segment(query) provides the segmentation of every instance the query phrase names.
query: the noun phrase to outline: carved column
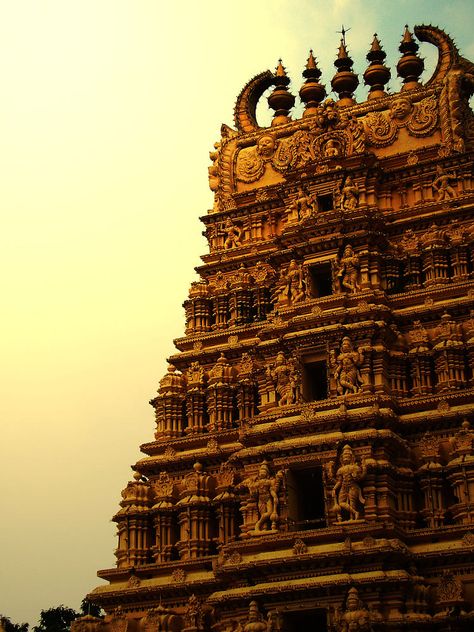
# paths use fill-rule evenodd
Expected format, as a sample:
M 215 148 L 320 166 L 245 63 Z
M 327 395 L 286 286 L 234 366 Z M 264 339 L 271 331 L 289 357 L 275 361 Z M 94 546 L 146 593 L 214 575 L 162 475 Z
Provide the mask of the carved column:
M 245 269 L 243 265 L 240 267 L 231 278 L 230 282 L 231 288 L 230 301 L 229 299 L 230 316 L 229 325 L 239 326 L 251 322 L 252 316 L 252 296 L 251 287 L 252 283 L 250 274 Z
M 452 220 L 449 225 L 446 231 L 450 246 L 450 257 L 452 277 L 453 281 L 462 281 L 468 279 L 470 267 L 469 254 L 469 245 L 468 247 L 469 237 L 468 232 L 463 225 L 459 224 L 458 220 Z
M 187 422 L 186 433 L 193 434 L 205 432 L 207 423 L 206 396 L 205 386 L 207 377 L 204 370 L 197 361 L 190 364 L 187 374 L 186 404 Z
M 464 346 L 462 340 L 462 327 L 454 322 L 448 313 L 444 313 L 441 318 L 441 322 L 436 328 L 434 332 L 434 345 L 433 349 L 434 355 L 435 368 L 437 379 L 436 390 L 439 391 L 464 388 L 466 381 L 465 362 L 464 355 Z
M 157 430 L 155 434 L 155 438 L 170 438 L 182 436 L 184 428 L 184 421 L 183 406 L 185 399 L 185 382 L 182 374 L 178 372 L 174 366 L 170 364 L 166 375 L 161 379 L 158 394 L 159 395 L 150 402 L 156 412 Z
M 232 366 L 227 362 L 223 352 L 214 366 L 209 372 L 209 378 L 207 390 L 207 406 L 209 419 L 208 426 L 209 431 L 223 430 L 233 428 L 233 394 L 234 390 L 233 383 L 234 379 Z
M 217 476 L 216 494 L 213 501 L 215 507 L 218 520 L 218 545 L 219 547 L 236 539 L 238 534 L 237 527 L 239 522 L 238 501 L 235 492 L 236 474 L 234 469 L 229 463 L 222 463 Z
M 466 524 L 470 524 L 474 522 L 474 432 L 471 428 L 469 423 L 466 419 L 462 425 L 462 427 L 451 440 L 452 453 L 451 458 L 446 467 L 454 495 L 457 500 L 456 504 L 450 507 L 451 514 L 456 523 Z
M 271 285 L 275 276 L 275 272 L 269 264 L 258 262 L 252 271 L 252 276 L 254 280 L 253 295 L 253 311 L 255 320 L 265 320 L 268 314 L 273 308 L 271 297 Z
M 184 303 L 186 318 L 186 335 L 206 332 L 210 330 L 211 326 L 211 302 L 209 296 L 209 289 L 207 283 L 202 281 L 192 283 L 189 293 L 189 299 Z
M 422 248 L 422 265 L 424 282 L 425 286 L 428 286 L 441 283 L 447 283 L 449 278 L 449 267 L 448 246 L 445 231 L 441 229 L 434 223 L 427 232 L 423 234 L 420 240 Z
M 135 472 L 133 481 L 129 482 L 127 486 L 122 492 L 121 508 L 113 519 L 117 523 L 119 539 L 118 547 L 115 552 L 118 568 L 125 567 L 138 566 L 149 562 L 148 555 L 151 544 L 151 531 L 150 510 L 152 502 L 152 495 L 151 488 L 148 482 L 143 481 L 140 472 Z
M 153 520 L 155 531 L 155 542 L 152 548 L 153 552 L 153 556 L 156 563 L 167 562 L 171 561 L 173 557 L 173 551 L 177 538 L 177 530 L 175 508 L 176 491 L 173 481 L 166 472 L 161 472 L 157 481 L 152 484 L 155 495 L 155 503 L 152 508 Z
M 247 353 L 243 353 L 238 369 L 236 390 L 239 419 L 249 419 L 253 417 L 257 414 L 257 391 L 256 368 L 255 364 L 251 356 Z
M 184 477 L 182 490 L 180 494 L 180 499 L 176 505 L 178 512 L 178 519 L 180 530 L 180 538 L 176 545 L 181 559 L 191 559 L 211 554 L 215 535 L 212 522 L 211 496 L 213 496 L 215 484 L 214 478 L 202 471 L 201 463 L 194 463 L 193 472 Z
M 432 392 L 433 385 L 432 376 L 432 355 L 429 343 L 428 334 L 426 330 L 422 325 L 420 321 L 415 321 L 412 330 L 408 333 L 409 345 L 409 357 L 412 382 L 412 395 L 419 395 L 426 394 Z
M 229 315 L 229 303 L 228 290 L 229 286 L 228 279 L 220 272 L 218 272 L 212 283 L 213 320 L 212 329 L 223 329 L 228 327 Z
M 419 469 L 417 473 L 420 484 L 424 497 L 424 507 L 421 512 L 425 520 L 428 527 L 433 528 L 440 527 L 443 523 L 445 514 L 443 480 L 443 468 L 439 461 L 439 442 L 437 438 L 428 433 L 426 433 L 419 442 L 420 454 L 423 464 Z

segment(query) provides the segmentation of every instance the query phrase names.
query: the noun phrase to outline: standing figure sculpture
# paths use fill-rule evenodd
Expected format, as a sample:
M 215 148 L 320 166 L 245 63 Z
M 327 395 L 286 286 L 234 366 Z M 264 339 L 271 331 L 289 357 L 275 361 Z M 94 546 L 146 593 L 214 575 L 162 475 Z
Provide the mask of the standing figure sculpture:
M 225 237 L 224 245 L 225 249 L 230 249 L 238 247 L 242 245 L 241 241 L 241 237 L 242 231 L 238 226 L 234 224 L 230 218 L 227 218 L 224 225 L 224 230 L 223 230 Z
M 300 397 L 300 377 L 295 359 L 286 360 L 284 353 L 280 351 L 277 355 L 274 365 L 267 368 L 267 374 L 270 378 L 273 384 L 278 397 L 278 405 L 282 406 L 294 404 L 298 402 Z
M 291 260 L 286 272 L 282 271 L 273 295 L 273 300 L 275 304 L 285 305 L 290 306 L 306 298 L 306 283 L 301 265 L 299 265 L 295 259 Z
M 346 608 L 344 612 L 336 611 L 335 622 L 335 628 L 336 632 L 369 632 L 371 628 L 370 621 L 370 614 L 366 606 L 360 599 L 356 588 L 353 587 L 349 589 L 346 601 Z
M 337 392 L 340 395 L 354 394 L 358 393 L 362 390 L 363 380 L 360 371 L 364 358 L 363 352 L 360 349 L 356 351 L 353 346 L 351 339 L 347 336 L 342 339 L 340 348 L 340 352 L 337 357 L 333 349 L 331 352 L 331 365 L 333 369 Z
M 347 244 L 344 249 L 342 257 L 337 257 L 333 263 L 333 280 L 336 292 L 342 292 L 346 291 L 353 293 L 360 291 L 359 278 L 360 261 L 358 255 L 353 250 L 351 245 Z
M 441 201 L 455 197 L 456 193 L 454 189 L 449 182 L 458 180 L 457 179 L 456 175 L 445 172 L 439 164 L 437 167 L 437 175 L 431 186 L 436 193 L 436 197 L 437 201 Z
M 313 198 L 312 196 L 305 192 L 303 188 L 300 186 L 297 191 L 297 195 L 292 204 L 291 207 L 294 212 L 296 216 L 297 221 L 303 220 L 309 217 L 318 211 L 318 207 L 317 198 Z
M 254 533 L 257 533 L 272 530 L 276 530 L 279 518 L 279 501 L 278 494 L 283 478 L 283 473 L 281 470 L 274 476 L 271 475 L 267 462 L 263 461 L 256 476 L 244 480 L 238 487 L 246 487 L 249 491 L 252 498 L 256 501 L 258 518 L 253 528 Z
M 340 200 L 341 210 L 353 210 L 358 207 L 359 195 L 359 189 L 355 184 L 353 180 L 352 176 L 348 175 L 342 188 Z
M 337 516 L 338 522 L 355 520 L 359 520 L 361 508 L 366 503 L 359 482 L 366 477 L 367 469 L 367 465 L 363 460 L 362 465 L 357 464 L 352 448 L 347 444 L 342 448 L 341 459 L 341 464 L 336 473 L 336 482 L 333 488 L 334 502 L 334 510 Z M 343 512 L 348 516 L 344 519 Z

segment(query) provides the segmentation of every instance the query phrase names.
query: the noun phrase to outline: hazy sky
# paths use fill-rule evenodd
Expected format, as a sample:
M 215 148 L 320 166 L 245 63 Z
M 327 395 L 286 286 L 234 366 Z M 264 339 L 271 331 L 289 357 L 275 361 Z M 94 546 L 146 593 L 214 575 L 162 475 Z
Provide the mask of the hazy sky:
M 252 76 L 275 65 L 281 55 L 297 93 L 309 48 L 313 48 L 329 87 L 341 24 L 351 28 L 346 39 L 360 76 L 374 31 L 378 33 L 392 61 L 392 90 L 399 89 L 393 64 L 405 22 L 438 24 L 453 36 L 464 55 L 474 60 L 473 1 L 290 0 L 182 0 L 178 3 L 150 0 L 0 0 L 0 184 L 1 198 L 0 265 L 2 341 L 1 352 L 0 442 L 2 471 L 0 534 L 0 613 L 19 621 L 37 622 L 39 611 L 62 603 L 77 609 L 84 595 L 99 583 L 95 570 L 114 565 L 115 527 L 110 521 L 130 474 L 130 465 L 140 457 L 138 445 L 153 438 L 153 411 L 147 402 L 154 395 L 168 355 L 173 352 L 172 339 L 183 334 L 184 318 L 182 306 L 200 256 L 207 251 L 198 217 L 213 205 L 207 182 L 208 154 L 223 122 L 232 124 L 232 106 L 242 87 Z M 427 44 L 421 53 L 432 60 Z

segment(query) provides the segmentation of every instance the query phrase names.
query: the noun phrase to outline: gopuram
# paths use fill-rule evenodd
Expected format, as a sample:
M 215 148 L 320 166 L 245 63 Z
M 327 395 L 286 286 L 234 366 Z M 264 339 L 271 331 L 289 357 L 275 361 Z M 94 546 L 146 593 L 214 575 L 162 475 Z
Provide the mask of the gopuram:
M 118 530 L 117 567 L 98 572 L 109 583 L 94 589 L 88 597 L 106 611 L 105 618 L 84 617 L 73 624 L 74 632 L 264 632 L 473 631 L 474 625 L 474 118 L 468 103 L 474 91 L 474 65 L 462 57 L 448 34 L 430 25 L 404 30 L 397 69 L 403 85 L 398 93 L 386 93 L 390 74 L 379 39 L 374 36 L 363 77 L 368 89 L 364 103 L 353 99 L 358 82 L 345 40 L 341 41 L 330 86 L 324 85 L 315 59 L 310 51 L 299 92 L 304 111 L 296 121 L 289 115 L 295 102 L 283 64 L 250 80 L 236 100 L 234 128 L 225 125 L 211 155 L 210 182 L 215 205 L 202 219 L 209 245 L 184 304 L 187 326 L 151 404 L 156 412 L 155 438 L 145 445 L 114 517 Z M 438 61 L 432 77 L 422 83 L 423 64 L 416 39 L 438 48 Z M 266 91 L 274 117 L 268 128 L 258 126 L 256 104 Z

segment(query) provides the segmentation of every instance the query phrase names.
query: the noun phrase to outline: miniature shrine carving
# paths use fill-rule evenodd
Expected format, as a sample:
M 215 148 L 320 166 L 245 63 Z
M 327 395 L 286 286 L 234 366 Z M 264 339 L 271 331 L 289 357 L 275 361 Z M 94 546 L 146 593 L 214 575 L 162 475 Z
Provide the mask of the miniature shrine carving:
M 356 587 L 351 587 L 348 592 L 344 612 L 337 611 L 335 618 L 335 628 L 337 632 L 370 632 L 371 628 L 370 614 L 367 608 L 360 598 Z

